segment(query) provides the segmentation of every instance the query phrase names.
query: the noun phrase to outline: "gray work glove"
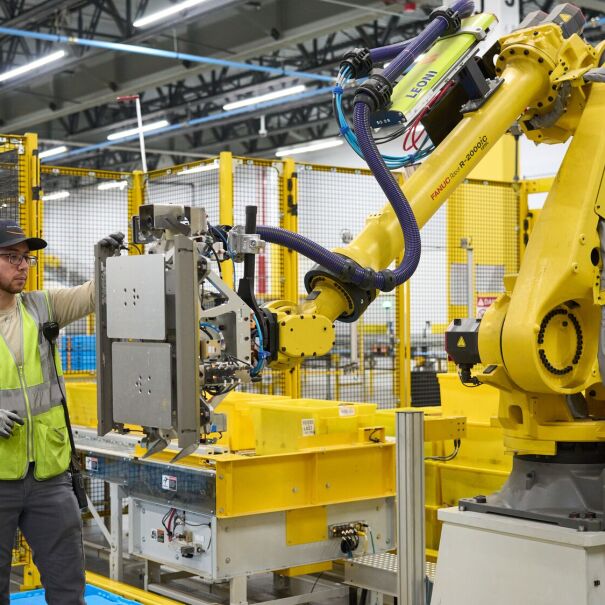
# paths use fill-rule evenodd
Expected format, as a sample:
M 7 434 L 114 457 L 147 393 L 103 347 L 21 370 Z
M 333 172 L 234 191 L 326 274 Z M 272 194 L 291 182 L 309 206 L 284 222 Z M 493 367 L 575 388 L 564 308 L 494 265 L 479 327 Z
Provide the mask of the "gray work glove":
M 125 238 L 124 234 L 120 232 L 116 232 L 109 235 L 105 237 L 98 242 L 100 246 L 108 248 L 114 250 L 120 249 L 122 246 Z
M 0 437 L 9 438 L 12 434 L 14 423 L 16 422 L 23 426 L 24 421 L 16 412 L 0 409 Z

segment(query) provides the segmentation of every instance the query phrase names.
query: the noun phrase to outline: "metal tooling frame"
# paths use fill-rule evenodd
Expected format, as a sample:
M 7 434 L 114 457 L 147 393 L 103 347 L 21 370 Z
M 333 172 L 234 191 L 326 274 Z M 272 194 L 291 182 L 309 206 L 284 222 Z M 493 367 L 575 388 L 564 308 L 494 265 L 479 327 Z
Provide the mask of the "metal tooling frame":
M 179 465 L 171 465 L 165 462 L 152 459 L 143 460 L 137 456 L 137 448 L 140 444 L 141 438 L 128 435 L 114 435 L 98 438 L 91 429 L 74 428 L 74 437 L 78 451 L 84 458 L 84 472 L 88 477 L 119 485 L 123 490 L 125 496 L 134 496 L 154 501 L 163 504 L 207 514 L 215 514 L 216 504 L 216 473 L 213 469 Z M 162 475 L 167 473 L 176 478 L 178 489 L 174 491 L 162 489 Z
M 111 342 L 103 336 L 107 333 L 107 305 L 105 276 L 106 270 L 106 261 L 110 254 L 107 248 L 103 247 L 97 243 L 94 248 L 95 264 L 96 336 L 97 382 L 97 403 L 98 435 L 105 435 L 114 428 L 113 407 L 112 360 Z
M 199 308 L 197 262 L 197 250 L 192 240 L 182 235 L 177 235 L 174 240 L 175 302 L 174 310 L 176 334 L 175 350 L 176 358 L 176 427 L 179 447 L 193 451 L 200 445 L 200 386 L 198 360 L 199 356 Z
M 174 354 L 173 361 L 172 412 L 175 417 L 173 424 L 180 448 L 190 453 L 199 446 L 200 424 L 200 392 L 198 363 L 199 353 L 199 332 L 196 328 L 199 322 L 198 275 L 197 250 L 193 241 L 186 236 L 178 235 L 174 238 L 174 266 L 166 272 L 165 293 L 167 299 L 167 327 L 174 330 L 174 342 L 170 342 Z M 97 390 L 98 434 L 103 435 L 116 428 L 113 409 L 114 389 L 112 377 L 112 343 L 122 341 L 107 338 L 107 259 L 112 255 L 98 244 L 95 248 L 96 264 L 95 268 L 97 311 Z M 170 297 L 175 302 L 170 304 Z

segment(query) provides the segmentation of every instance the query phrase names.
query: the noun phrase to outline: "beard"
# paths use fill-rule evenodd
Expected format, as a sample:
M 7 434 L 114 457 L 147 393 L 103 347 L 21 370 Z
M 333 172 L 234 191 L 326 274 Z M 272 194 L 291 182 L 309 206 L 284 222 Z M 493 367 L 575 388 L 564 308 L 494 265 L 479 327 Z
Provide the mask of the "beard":
M 4 277 L 0 277 L 0 289 L 10 294 L 18 294 L 22 292 L 25 286 L 25 280 L 27 276 L 22 276 L 18 275 L 10 279 Z

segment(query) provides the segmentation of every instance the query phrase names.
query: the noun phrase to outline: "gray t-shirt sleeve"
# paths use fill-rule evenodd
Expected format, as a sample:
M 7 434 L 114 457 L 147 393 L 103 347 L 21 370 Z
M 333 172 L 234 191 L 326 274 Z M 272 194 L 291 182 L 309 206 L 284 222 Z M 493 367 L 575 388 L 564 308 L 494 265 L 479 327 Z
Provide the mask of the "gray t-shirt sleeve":
M 52 289 L 48 290 L 49 297 L 54 319 L 59 325 L 62 328 L 71 323 L 86 316 L 95 311 L 95 291 L 94 280 L 91 280 L 79 286 L 70 288 Z

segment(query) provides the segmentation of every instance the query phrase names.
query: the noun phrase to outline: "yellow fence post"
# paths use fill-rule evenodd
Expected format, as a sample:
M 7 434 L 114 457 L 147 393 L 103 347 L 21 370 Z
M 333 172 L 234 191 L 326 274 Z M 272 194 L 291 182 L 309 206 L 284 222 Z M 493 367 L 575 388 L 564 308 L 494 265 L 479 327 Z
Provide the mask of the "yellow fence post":
M 233 225 L 234 200 L 233 173 L 233 157 L 231 152 L 221 152 L 219 156 L 219 223 L 223 225 Z M 232 263 L 228 262 L 223 264 L 222 269 L 223 279 L 230 287 L 235 288 L 234 279 L 234 275 Z
M 40 168 L 38 154 L 38 138 L 36 133 L 26 133 L 23 138 L 23 143 L 19 150 L 18 172 L 20 215 L 21 227 L 29 237 L 42 237 L 42 206 L 40 198 Z M 42 250 L 38 254 L 39 262 L 37 266 L 30 269 L 26 285 L 26 290 L 35 290 L 43 288 L 43 274 L 44 254 Z
M 128 191 L 128 206 L 127 211 L 129 223 L 129 242 L 132 242 L 132 226 L 130 222 L 131 217 L 137 215 L 141 206 L 145 204 L 145 176 L 143 172 L 137 170 L 132 173 L 132 178 L 130 187 Z
M 294 232 L 298 232 L 298 185 L 295 161 L 291 159 L 286 159 L 283 164 L 283 183 L 280 207 L 281 227 Z M 284 273 L 283 298 L 294 302 L 299 301 L 298 255 L 294 250 L 280 247 L 283 260 Z M 297 364 L 293 369 L 285 372 L 285 394 L 294 398 L 300 398 L 302 389 L 300 369 Z
M 408 281 L 402 286 L 395 289 L 395 334 L 397 350 L 395 369 L 396 373 L 394 388 L 399 407 L 411 407 L 411 334 L 410 301 L 410 282 Z M 399 185 L 403 185 L 405 179 L 403 173 L 398 173 L 397 178 Z M 397 258 L 395 262 L 398 266 L 402 258 Z
M 20 591 L 26 591 L 36 589 L 41 587 L 42 585 L 39 571 L 31 559 L 31 552 L 30 552 L 28 561 L 23 567 L 23 580 L 20 586 Z

